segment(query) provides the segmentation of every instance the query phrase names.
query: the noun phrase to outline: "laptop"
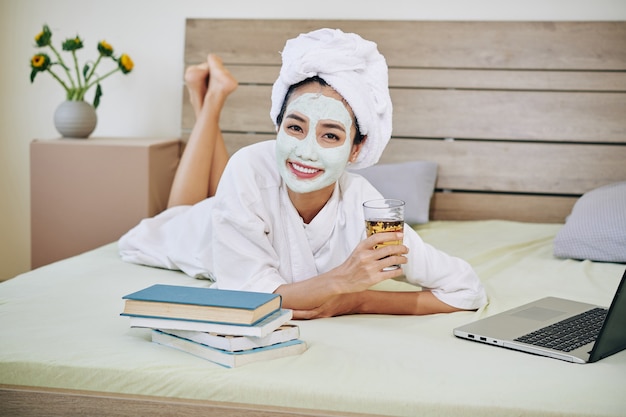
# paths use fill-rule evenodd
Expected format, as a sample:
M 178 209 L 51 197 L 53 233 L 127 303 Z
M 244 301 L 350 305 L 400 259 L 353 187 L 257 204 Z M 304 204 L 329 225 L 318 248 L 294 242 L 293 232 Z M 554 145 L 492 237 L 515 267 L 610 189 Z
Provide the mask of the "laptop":
M 452 333 L 460 338 L 577 363 L 592 363 L 618 352 L 626 348 L 626 296 L 624 292 L 626 285 L 626 271 L 625 271 L 609 308 L 553 297 L 547 297 L 495 315 L 455 328 Z

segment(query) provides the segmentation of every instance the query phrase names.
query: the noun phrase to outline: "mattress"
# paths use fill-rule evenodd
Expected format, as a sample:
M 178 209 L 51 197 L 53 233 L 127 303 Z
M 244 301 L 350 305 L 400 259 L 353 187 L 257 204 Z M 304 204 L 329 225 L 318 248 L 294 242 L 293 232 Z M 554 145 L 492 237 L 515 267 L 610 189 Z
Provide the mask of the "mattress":
M 415 228 L 424 240 L 447 252 L 466 259 L 473 265 L 489 293 L 489 304 L 479 311 L 425 316 L 356 315 L 297 322 L 308 348 L 304 354 L 228 369 L 182 352 L 151 343 L 149 329 L 130 328 L 127 317 L 120 316 L 123 306 L 122 296 L 156 283 L 198 286 L 207 286 L 211 283 L 187 277 L 183 273 L 124 263 L 118 258 L 116 243 L 28 272 L 0 284 L 0 384 L 35 386 L 255 404 L 400 416 L 429 415 L 480 415 L 485 416 L 522 415 L 623 416 L 626 404 L 623 388 L 626 384 L 626 350 L 593 364 L 579 365 L 458 339 L 452 335 L 452 328 L 544 296 L 557 296 L 608 306 L 623 272 L 625 265 L 553 258 L 552 242 L 561 225 L 495 221 L 433 222 Z M 382 290 L 415 290 L 402 281 L 387 281 L 374 288 Z

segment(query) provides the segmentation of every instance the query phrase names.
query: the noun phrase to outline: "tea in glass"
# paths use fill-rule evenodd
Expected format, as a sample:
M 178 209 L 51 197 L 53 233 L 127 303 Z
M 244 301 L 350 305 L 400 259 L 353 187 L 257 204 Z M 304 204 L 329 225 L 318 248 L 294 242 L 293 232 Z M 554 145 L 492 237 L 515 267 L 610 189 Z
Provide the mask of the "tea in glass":
M 405 202 L 397 199 L 378 199 L 367 201 L 363 204 L 365 223 L 368 238 L 375 233 L 388 232 L 402 232 L 404 225 L 404 210 Z M 402 243 L 400 240 L 387 241 L 375 246 L 375 249 L 382 246 L 389 245 L 398 245 Z M 388 270 L 400 268 L 398 264 L 382 270 Z

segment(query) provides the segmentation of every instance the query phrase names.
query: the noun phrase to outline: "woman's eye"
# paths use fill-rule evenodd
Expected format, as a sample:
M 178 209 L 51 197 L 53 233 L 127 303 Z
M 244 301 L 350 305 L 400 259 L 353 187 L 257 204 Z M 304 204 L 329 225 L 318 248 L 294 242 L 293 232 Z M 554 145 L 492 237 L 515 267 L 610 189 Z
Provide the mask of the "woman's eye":
M 287 129 L 296 132 L 303 132 L 303 130 L 300 126 L 296 125 L 289 125 L 288 124 Z
M 339 141 L 340 139 L 340 137 L 332 133 L 328 133 L 324 135 L 324 137 L 330 140 L 335 141 Z

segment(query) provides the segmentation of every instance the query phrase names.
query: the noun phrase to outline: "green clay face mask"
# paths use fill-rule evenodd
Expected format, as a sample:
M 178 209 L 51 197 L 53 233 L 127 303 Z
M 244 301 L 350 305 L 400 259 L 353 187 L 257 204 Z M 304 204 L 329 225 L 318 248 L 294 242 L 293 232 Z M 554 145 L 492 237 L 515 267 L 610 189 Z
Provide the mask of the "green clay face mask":
M 352 124 L 352 118 L 344 104 L 339 100 L 321 94 L 305 93 L 292 101 L 287 107 L 284 119 L 277 136 L 276 153 L 279 172 L 289 189 L 298 193 L 308 193 L 322 189 L 336 182 L 344 171 L 349 159 L 352 146 L 350 135 Z M 344 142 L 337 146 L 322 146 L 320 142 L 330 144 L 333 130 L 326 127 L 333 124 L 344 129 Z M 294 123 L 305 128 L 301 130 L 292 131 L 289 126 L 293 123 L 290 118 L 290 114 L 303 115 L 309 122 Z

